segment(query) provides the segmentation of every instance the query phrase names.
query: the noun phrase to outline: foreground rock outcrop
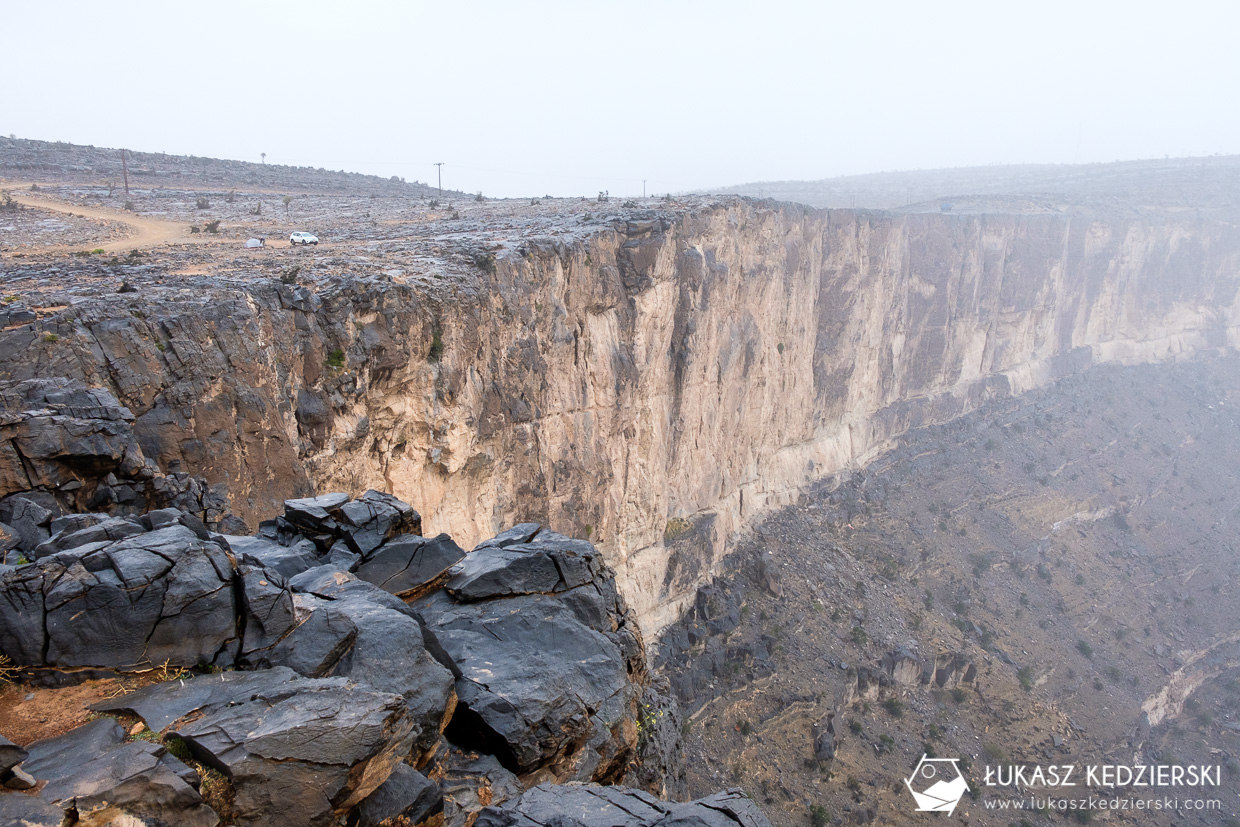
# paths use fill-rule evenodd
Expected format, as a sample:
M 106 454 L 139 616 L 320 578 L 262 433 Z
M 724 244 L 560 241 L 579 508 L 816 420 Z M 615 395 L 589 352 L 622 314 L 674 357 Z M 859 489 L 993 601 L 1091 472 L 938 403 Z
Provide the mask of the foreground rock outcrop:
M 217 534 L 191 514 L 168 508 L 129 518 L 58 517 L 56 533 L 17 541 L 16 551 L 31 562 L 0 568 L 0 652 L 33 684 L 55 685 L 88 677 L 141 674 L 170 677 L 93 705 L 100 718 L 60 736 L 24 746 L 0 741 L 6 787 L 33 792 L 0 794 L 0 813 L 11 819 L 55 819 L 71 813 L 91 824 L 123 815 L 142 822 L 213 827 L 221 816 L 236 824 L 289 825 L 378 824 L 400 816 L 412 824 L 442 816 L 449 825 L 468 825 L 480 810 L 543 782 L 635 782 L 664 793 L 684 791 L 674 714 L 648 723 L 650 698 L 661 698 L 648 673 L 641 633 L 595 547 L 524 523 L 466 553 L 447 536 L 421 537 L 421 515 L 395 498 L 371 490 L 356 500 L 340 493 L 286 501 L 284 515 L 262 524 L 256 536 Z

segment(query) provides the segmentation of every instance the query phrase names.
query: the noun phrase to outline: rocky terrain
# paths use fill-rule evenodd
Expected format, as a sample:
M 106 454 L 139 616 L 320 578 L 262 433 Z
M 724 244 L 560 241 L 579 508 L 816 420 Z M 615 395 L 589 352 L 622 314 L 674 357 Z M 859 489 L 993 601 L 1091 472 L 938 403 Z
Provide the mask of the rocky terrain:
M 1226 347 L 1234 340 L 1238 238 L 1232 223 L 1200 216 L 956 215 L 828 211 L 732 198 L 620 203 L 578 200 L 446 201 L 383 194 L 303 194 L 286 204 L 253 192 L 156 188 L 132 197 L 133 211 L 105 184 L 73 180 L 24 189 L 16 212 L 91 210 L 137 227 L 138 248 L 40 250 L 38 233 L 15 236 L 0 262 L 0 379 L 62 377 L 106 389 L 131 412 L 142 453 L 163 473 L 194 473 L 250 527 L 289 497 L 327 490 L 383 490 L 421 504 L 434 531 L 450 530 L 469 545 L 525 519 L 594 541 L 617 571 L 621 589 L 651 635 L 676 618 L 743 530 L 768 511 L 796 500 L 806 485 L 874 458 L 908 427 L 949 420 L 996 396 L 1020 393 L 1099 363 L 1160 361 Z M 288 229 L 314 229 L 322 244 L 294 251 L 281 239 Z M 240 242 L 251 235 L 269 236 L 270 246 L 248 251 Z
M 1239 443 L 1240 359 L 1233 355 L 1173 366 L 1101 367 L 1014 400 L 995 402 L 950 424 L 919 429 L 863 472 L 847 475 L 764 521 L 732 561 L 733 573 L 700 590 L 690 615 L 663 635 L 661 661 L 683 710 L 691 794 L 734 783 L 752 793 L 777 823 L 920 824 L 902 783 L 924 753 L 964 758 L 972 791 L 957 812 L 972 823 L 1006 825 L 1015 818 L 985 809 L 988 800 L 1021 798 L 1012 788 L 986 788 L 981 767 L 1006 762 L 1089 764 L 1159 761 L 1222 766 L 1221 813 L 1110 813 L 1114 824 L 1228 824 L 1240 817 L 1240 649 L 1235 620 L 1240 567 L 1234 528 Z M 1025 824 L 1057 824 L 1064 818 L 1025 811 Z
M 1060 196 L 978 187 L 950 209 L 824 210 L 726 195 L 628 201 L 540 198 L 494 201 L 361 176 L 135 154 L 151 182 L 118 191 L 108 151 L 9 140 L 0 150 L 0 371 L 0 647 L 16 685 L 0 697 L 5 803 L 46 820 L 286 823 L 642 823 L 762 824 L 738 785 L 787 825 L 907 821 L 902 780 L 924 753 L 987 761 L 1150 757 L 1232 766 L 1237 630 L 1228 524 L 1240 262 L 1227 159 L 1087 171 Z M 979 823 L 1013 823 L 994 815 L 976 782 L 960 813 Z M 290 248 L 290 231 L 314 231 L 318 246 Z M 666 683 L 651 672 L 645 650 L 658 648 Z
M 397 195 L 408 197 L 422 197 L 438 191 L 420 182 L 407 182 L 395 176 L 390 178 L 316 168 L 236 161 L 128 150 L 123 164 L 120 149 L 23 139 L 0 136 L 0 178 L 28 182 L 53 180 L 97 185 L 101 183 L 118 190 L 123 188 L 127 168 L 131 190 L 141 191 L 156 187 L 181 185 L 193 189 L 209 190 L 217 184 L 236 189 L 325 192 Z
M 676 709 L 648 671 L 642 635 L 594 547 L 527 523 L 516 526 L 466 553 L 447 535 L 423 537 L 421 515 L 392 496 L 371 491 L 354 500 L 340 493 L 286 502 L 283 516 L 264 522 L 255 536 L 216 534 L 187 511 L 169 507 L 133 517 L 62 511 L 37 492 L 5 498 L 4 546 L 13 563 L 0 566 L 0 650 L 7 689 L 0 696 L 0 822 L 7 824 L 360 825 L 437 823 L 470 826 L 486 806 L 530 804 L 520 793 L 550 782 L 635 783 L 664 796 L 684 793 Z M 752 803 L 665 805 L 648 795 L 616 787 L 613 796 L 633 796 L 658 813 L 642 825 L 703 810 L 712 824 L 767 825 Z M 108 424 L 80 407 L 70 429 L 106 434 Z M 539 796 L 539 808 L 526 819 L 569 807 Z M 57 707 L 55 721 L 39 712 Z

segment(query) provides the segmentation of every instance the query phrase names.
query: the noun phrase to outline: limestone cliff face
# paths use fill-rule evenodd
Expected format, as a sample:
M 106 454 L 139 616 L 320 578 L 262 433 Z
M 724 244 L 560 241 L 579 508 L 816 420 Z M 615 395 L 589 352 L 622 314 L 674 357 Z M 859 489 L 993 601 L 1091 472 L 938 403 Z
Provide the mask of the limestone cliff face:
M 1096 363 L 1166 360 L 1234 345 L 1240 332 L 1240 231 L 1205 221 L 1130 222 L 1043 216 L 962 216 L 810 211 L 787 205 L 733 201 L 676 215 L 629 217 L 572 240 L 526 239 L 481 262 L 474 281 L 433 293 L 393 283 L 345 280 L 317 290 L 274 284 L 215 286 L 185 298 L 155 293 L 142 299 L 138 316 L 115 300 L 82 302 L 59 312 L 53 325 L 14 327 L 0 334 L 0 377 L 67 376 L 109 387 L 137 416 L 134 428 L 145 453 L 167 471 L 191 471 L 225 487 L 236 512 L 251 519 L 296 492 L 381 488 L 418 505 L 431 533 L 449 529 L 465 546 L 516 520 L 537 520 L 565 534 L 586 536 L 603 549 L 650 634 L 667 625 L 747 523 L 768 509 L 789 503 L 808 482 L 869 461 L 909 427 L 950 419 L 996 395 L 1022 392 Z M 39 338 L 51 328 L 63 337 L 52 347 Z

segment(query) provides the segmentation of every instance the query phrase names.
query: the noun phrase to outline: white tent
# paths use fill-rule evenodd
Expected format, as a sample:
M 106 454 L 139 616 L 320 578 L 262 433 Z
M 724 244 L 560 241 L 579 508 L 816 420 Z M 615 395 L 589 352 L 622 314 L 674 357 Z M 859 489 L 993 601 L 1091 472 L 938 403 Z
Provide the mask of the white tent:
M 250 248 L 265 247 L 265 239 L 254 238 L 250 238 L 246 243 L 246 248 Z

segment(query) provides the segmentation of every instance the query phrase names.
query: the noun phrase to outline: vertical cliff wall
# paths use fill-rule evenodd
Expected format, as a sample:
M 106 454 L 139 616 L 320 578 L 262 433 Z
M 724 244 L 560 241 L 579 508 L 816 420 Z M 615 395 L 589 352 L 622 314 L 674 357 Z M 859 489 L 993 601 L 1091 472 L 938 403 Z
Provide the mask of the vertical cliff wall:
M 109 387 L 133 411 L 143 451 L 163 469 L 204 474 L 248 518 L 275 510 L 279 499 L 309 490 L 382 488 L 416 504 L 432 532 L 448 529 L 465 545 L 511 522 L 531 519 L 596 542 L 618 571 L 621 587 L 652 633 L 670 621 L 744 527 L 766 510 L 788 503 L 810 482 L 868 461 L 909 427 L 950 419 L 996 395 L 1018 393 L 1101 362 L 1158 361 L 1235 345 L 1239 325 L 1240 235 L 1231 225 L 1197 220 L 1115 220 L 1054 216 L 962 216 L 808 211 L 787 205 L 732 201 L 678 214 L 637 213 L 576 236 L 519 239 L 478 261 L 471 277 L 431 290 L 379 280 L 342 279 L 310 289 L 276 283 L 212 283 L 72 302 L 40 322 L 11 326 L 0 335 L 0 377 L 66 376 Z

